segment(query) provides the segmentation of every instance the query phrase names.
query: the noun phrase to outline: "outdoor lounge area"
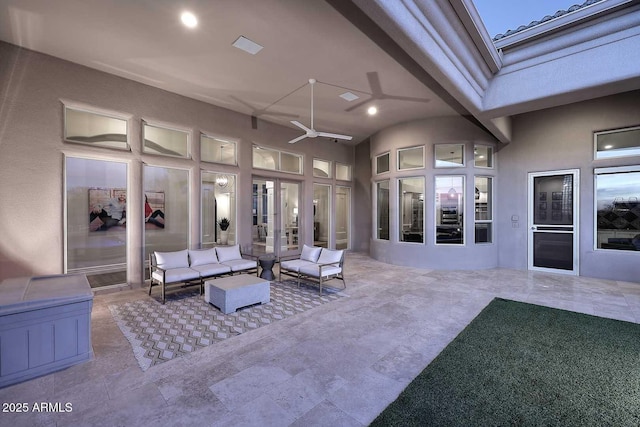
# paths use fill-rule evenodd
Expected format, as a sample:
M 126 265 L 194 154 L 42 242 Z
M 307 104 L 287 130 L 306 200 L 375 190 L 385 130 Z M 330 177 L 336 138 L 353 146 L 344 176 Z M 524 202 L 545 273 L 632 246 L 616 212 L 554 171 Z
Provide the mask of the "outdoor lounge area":
M 600 368 L 577 369 L 613 383 L 590 388 L 615 390 L 622 398 L 585 403 L 577 416 L 599 425 L 635 424 L 608 420 L 603 409 L 626 399 L 626 415 L 640 419 L 639 397 L 624 382 L 640 383 L 640 342 L 621 337 L 616 360 L 632 358 L 633 366 L 614 365 L 606 344 L 619 338 L 609 330 L 640 328 L 640 0 L 565 0 L 518 2 L 499 0 L 263 0 L 184 2 L 0 0 L 0 285 L 0 293 L 20 306 L 5 307 L 0 364 L 1 426 L 201 425 L 230 426 L 367 426 L 442 354 L 462 341 L 474 348 L 459 351 L 496 367 L 454 360 L 458 373 L 491 372 L 520 385 L 526 369 L 534 386 L 546 377 L 561 380 L 574 356 L 556 356 L 557 367 L 533 369 L 528 356 L 550 353 L 524 347 L 523 358 L 502 343 L 514 342 L 502 327 L 517 325 L 500 317 L 487 318 L 484 339 L 466 340 L 463 331 L 501 298 L 516 312 L 520 302 L 543 306 L 536 316 L 563 309 L 580 325 L 586 313 L 594 323 L 619 319 L 594 346 L 576 346 L 573 332 L 520 331 L 521 338 L 545 336 L 551 345 L 572 342 L 587 363 L 597 359 Z M 551 406 L 534 398 L 572 395 L 525 386 L 493 396 L 511 396 L 517 410 L 497 409 L 508 421 L 479 422 L 472 409 L 447 425 L 560 424 Z M 33 278 L 77 278 L 84 286 L 82 308 L 74 312 L 63 292 L 41 280 L 43 317 L 22 286 Z M 444 391 L 490 392 L 491 379 L 463 387 L 449 385 L 447 373 L 443 382 L 413 396 L 439 395 L 457 415 L 459 406 Z M 528 368 L 502 375 L 504 350 Z M 527 424 L 520 415 L 534 407 L 552 413 Z M 520 391 L 534 397 L 531 406 L 518 398 Z M 29 412 L 16 409 L 28 402 Z
M 157 425 L 196 425 L 206 422 L 214 426 L 262 425 L 283 426 L 367 426 L 404 388 L 495 296 L 638 323 L 640 319 L 640 291 L 638 284 L 504 269 L 476 271 L 445 271 L 404 268 L 375 261 L 363 254 L 351 253 L 346 256 L 349 286 L 344 297 L 294 316 L 230 338 L 143 371 L 138 366 L 130 345 L 114 321 L 109 306 L 148 297 L 144 289 L 95 296 L 92 315 L 93 361 L 0 390 L 0 400 L 4 402 L 29 402 L 52 401 L 72 403 L 74 411 L 65 413 L 6 413 L 2 415 L 3 423 L 16 426 L 33 424 L 66 426 Z

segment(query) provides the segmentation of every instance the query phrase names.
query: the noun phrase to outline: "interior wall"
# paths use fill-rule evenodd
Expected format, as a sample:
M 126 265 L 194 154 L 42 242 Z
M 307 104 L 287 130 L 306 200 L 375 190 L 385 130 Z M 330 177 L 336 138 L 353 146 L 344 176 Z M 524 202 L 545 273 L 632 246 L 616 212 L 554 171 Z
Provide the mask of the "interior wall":
M 189 246 L 198 247 L 200 242 L 201 198 L 200 169 L 236 175 L 238 189 L 237 204 L 238 241 L 243 247 L 251 245 L 251 186 L 253 173 L 259 173 L 252 169 L 252 143 L 303 154 L 305 159 L 304 175 L 283 174 L 270 171 L 260 171 L 259 175 L 283 177 L 301 182 L 304 189 L 304 223 L 307 240 L 312 240 L 312 157 L 316 156 L 354 165 L 354 147 L 330 142 L 320 139 L 298 143 L 293 147 L 286 142 L 300 135 L 298 130 L 258 120 L 258 129 L 252 129 L 250 116 L 238 113 L 59 59 L 0 42 L 0 176 L 0 280 L 19 276 L 63 273 L 64 262 L 63 189 L 63 155 L 123 161 L 129 164 L 128 217 L 141 219 L 128 224 L 128 268 L 135 277 L 128 279 L 129 283 L 141 283 L 143 271 L 143 204 L 131 203 L 131 200 L 142 200 L 142 164 L 189 170 Z M 63 100 L 130 116 L 129 125 L 131 152 L 91 147 L 63 142 Z M 142 153 L 141 119 L 170 124 L 190 130 L 192 159 L 172 158 Z M 199 132 L 228 136 L 238 141 L 238 167 L 199 162 Z
M 594 250 L 594 183 L 593 168 L 640 164 L 638 157 L 598 160 L 593 159 L 593 132 L 598 131 L 640 125 L 640 90 L 538 111 L 513 117 L 513 141 L 499 150 L 496 215 L 498 230 L 499 266 L 504 268 L 527 269 L 527 217 L 527 187 L 528 173 L 576 168 L 580 170 L 579 221 L 579 273 L 584 276 L 638 282 L 640 277 L 640 253 L 632 251 Z M 519 221 L 511 221 L 514 215 Z

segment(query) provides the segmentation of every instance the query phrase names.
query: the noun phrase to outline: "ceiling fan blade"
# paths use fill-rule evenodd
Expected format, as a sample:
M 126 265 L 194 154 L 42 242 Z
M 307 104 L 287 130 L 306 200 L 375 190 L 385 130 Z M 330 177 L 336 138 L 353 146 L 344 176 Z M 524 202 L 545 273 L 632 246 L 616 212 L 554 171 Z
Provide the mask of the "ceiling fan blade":
M 300 136 L 294 139 L 289 141 L 290 145 L 291 144 L 295 143 L 307 137 L 306 133 L 305 135 Z
M 351 140 L 352 136 L 345 135 L 332 133 L 324 132 L 317 132 L 317 135 L 321 137 L 333 138 L 338 139 L 347 140 Z
M 313 132 L 312 129 L 309 128 L 299 122 L 295 120 L 293 120 L 290 122 L 303 130 L 307 133 L 311 133 Z
M 366 73 L 369 85 L 372 92 L 372 96 L 374 97 L 379 95 L 383 93 L 382 90 L 380 82 L 378 73 L 376 72 L 368 72 Z

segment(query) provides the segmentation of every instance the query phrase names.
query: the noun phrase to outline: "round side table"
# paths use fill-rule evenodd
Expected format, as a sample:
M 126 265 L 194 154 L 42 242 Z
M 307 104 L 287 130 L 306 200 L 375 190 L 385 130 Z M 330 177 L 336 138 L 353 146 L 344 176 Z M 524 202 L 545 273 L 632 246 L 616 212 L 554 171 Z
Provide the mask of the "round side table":
M 271 281 L 275 280 L 275 276 L 272 270 L 276 260 L 274 256 L 262 256 L 258 258 L 261 269 L 260 278 Z

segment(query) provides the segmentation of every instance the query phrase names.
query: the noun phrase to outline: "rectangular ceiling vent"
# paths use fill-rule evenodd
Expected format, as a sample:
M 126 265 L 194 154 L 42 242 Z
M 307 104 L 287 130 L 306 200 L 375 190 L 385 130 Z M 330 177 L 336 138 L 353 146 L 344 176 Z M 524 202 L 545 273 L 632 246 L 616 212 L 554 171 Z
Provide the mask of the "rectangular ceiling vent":
M 240 36 L 234 41 L 233 46 L 240 49 L 253 55 L 257 54 L 264 47 L 243 36 Z
M 351 92 L 346 92 L 342 94 L 341 93 L 340 97 L 345 100 L 350 102 L 360 98 L 356 95 Z

